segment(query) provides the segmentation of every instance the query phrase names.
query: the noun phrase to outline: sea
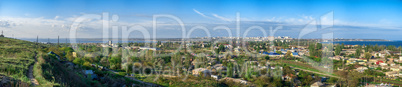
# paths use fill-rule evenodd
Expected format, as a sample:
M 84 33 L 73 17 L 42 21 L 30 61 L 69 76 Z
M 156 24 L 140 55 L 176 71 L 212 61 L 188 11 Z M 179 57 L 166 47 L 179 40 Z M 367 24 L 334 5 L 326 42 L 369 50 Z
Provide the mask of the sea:
M 73 40 L 73 39 L 60 38 L 59 41 L 59 43 L 103 43 L 108 43 L 108 41 L 112 41 L 112 43 L 120 43 L 125 42 L 142 43 L 156 43 L 156 41 L 154 42 L 155 41 L 139 40 L 127 40 L 127 41 L 115 39 L 111 39 L 103 41 L 102 39 L 93 39 L 79 38 L 75 39 L 75 42 Z M 39 37 L 38 42 L 43 43 L 49 43 L 47 42 L 54 43 L 58 43 L 58 39 L 57 38 L 55 39 L 51 39 L 53 38 L 49 39 L 40 38 Z M 18 39 L 34 42 L 38 41 L 37 40 L 35 37 L 35 39 L 31 38 L 20 38 Z
M 402 46 L 402 41 L 337 41 L 332 43 L 336 44 L 340 44 L 344 43 L 346 45 L 377 45 L 384 45 L 386 46 L 393 45 L 397 47 Z M 74 39 L 77 41 L 73 42 L 72 39 L 60 38 L 60 43 L 108 43 L 108 40 L 103 41 L 103 39 L 94 39 L 80 38 Z M 139 40 L 131 40 L 127 41 L 112 39 L 110 39 L 111 42 L 112 40 L 112 43 L 132 42 L 137 43 L 155 43 L 156 41 Z M 47 39 L 42 38 L 38 39 L 39 42 L 44 43 L 50 42 L 51 43 L 57 43 L 58 41 L 58 39 Z M 20 38 L 21 40 L 25 40 L 33 42 L 36 42 L 36 37 L 35 39 L 31 38 Z M 320 42 L 323 43 L 329 43 L 327 42 Z M 164 42 L 163 40 L 162 42 Z
M 390 46 L 388 45 L 393 45 L 397 47 L 402 46 L 402 41 L 339 41 L 335 42 L 332 43 L 336 44 L 340 44 L 344 43 L 346 45 L 376 45 L 376 44 L 380 46 L 381 45 Z

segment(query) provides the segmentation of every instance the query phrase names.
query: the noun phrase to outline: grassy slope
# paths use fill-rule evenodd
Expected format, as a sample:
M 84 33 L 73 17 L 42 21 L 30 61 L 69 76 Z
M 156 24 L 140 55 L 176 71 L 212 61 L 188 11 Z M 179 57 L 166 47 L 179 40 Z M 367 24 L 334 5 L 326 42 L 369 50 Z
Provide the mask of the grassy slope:
M 35 45 L 34 43 L 27 41 L 18 40 L 14 39 L 6 38 L 0 38 L 0 74 L 4 75 L 29 83 L 29 80 L 27 76 L 26 77 L 28 70 L 28 66 L 35 62 L 34 58 L 35 54 L 35 48 L 34 50 Z
M 39 86 L 47 87 L 52 86 L 89 86 L 94 84 L 76 74 L 74 71 L 68 70 L 64 67 L 64 65 L 60 63 L 56 60 L 48 57 L 46 52 L 47 47 L 43 44 L 37 44 L 32 42 L 14 39 L 8 38 L 4 38 L 0 37 L 0 75 L 4 75 L 21 81 L 21 82 L 29 84 L 31 83 L 27 76 L 28 70 L 29 65 L 35 63 L 34 70 L 33 68 L 34 74 L 33 72 L 34 76 L 40 84 Z M 37 52 L 38 56 L 38 62 L 35 62 L 35 55 Z M 39 46 L 42 49 L 38 49 Z

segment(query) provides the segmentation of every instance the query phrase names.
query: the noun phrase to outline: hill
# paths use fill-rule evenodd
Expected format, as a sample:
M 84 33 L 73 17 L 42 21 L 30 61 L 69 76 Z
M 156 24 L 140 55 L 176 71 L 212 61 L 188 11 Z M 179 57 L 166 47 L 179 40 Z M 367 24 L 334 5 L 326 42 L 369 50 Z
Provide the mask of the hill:
M 46 53 L 56 49 L 50 45 L 46 44 L 37 43 L 21 40 L 8 38 L 4 37 L 0 37 L 0 86 L 10 87 L 13 86 L 26 87 L 34 85 L 50 87 L 48 86 L 88 86 L 96 84 L 85 78 L 79 75 L 73 70 L 68 70 L 57 60 Z
M 37 53 L 35 48 L 36 44 L 28 41 L 25 41 L 8 38 L 0 37 L 0 73 L 2 77 L 0 77 L 1 78 L 2 78 L 1 82 L 3 86 L 10 85 L 26 85 L 30 83 L 30 81 L 28 77 L 27 77 L 29 66 L 33 64 L 35 61 L 35 54 Z

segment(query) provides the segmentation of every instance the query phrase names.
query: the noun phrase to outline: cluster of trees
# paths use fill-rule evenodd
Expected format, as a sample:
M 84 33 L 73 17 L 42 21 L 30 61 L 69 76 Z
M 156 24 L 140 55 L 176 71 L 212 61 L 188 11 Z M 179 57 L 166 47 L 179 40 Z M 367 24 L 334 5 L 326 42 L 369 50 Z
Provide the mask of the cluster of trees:
M 274 43 L 274 45 L 280 47 L 285 48 L 289 48 L 289 44 L 294 43 L 293 41 L 288 41 L 288 42 L 285 40 L 275 40 Z
M 218 49 L 215 49 L 215 51 L 218 55 L 220 52 L 225 52 L 225 50 L 226 50 L 224 45 L 220 44 L 222 45 L 219 45 Z
M 335 50 L 335 55 L 341 55 L 341 52 L 344 48 L 344 44 L 343 43 L 340 45 L 336 45 Z
M 256 50 L 258 53 L 260 50 L 267 51 L 268 51 L 270 46 L 269 45 L 268 43 L 270 42 L 248 42 L 249 46 L 252 46 L 254 50 Z
M 315 44 L 310 44 L 308 47 L 310 56 L 313 57 L 318 57 L 318 58 L 322 57 L 322 53 L 321 48 L 322 50 L 322 44 L 321 43 L 317 43 Z

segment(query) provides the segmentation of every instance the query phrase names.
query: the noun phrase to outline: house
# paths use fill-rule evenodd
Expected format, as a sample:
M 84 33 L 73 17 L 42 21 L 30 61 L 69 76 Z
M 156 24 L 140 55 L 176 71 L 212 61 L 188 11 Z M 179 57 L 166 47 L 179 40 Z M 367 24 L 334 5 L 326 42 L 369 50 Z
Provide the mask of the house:
M 288 75 L 282 76 L 282 80 L 287 81 L 291 81 L 292 80 L 292 76 L 293 76 L 295 75 L 292 74 Z
M 392 62 L 395 60 L 393 58 L 387 58 L 387 60 L 390 60 L 388 61 Z
M 368 69 L 367 67 L 359 67 L 355 70 L 361 73 Z
M 401 55 L 401 52 L 399 51 L 391 51 L 388 53 L 395 55 Z
M 400 71 L 388 71 L 390 72 L 385 72 L 385 75 L 389 77 L 393 77 L 398 76 L 399 72 Z
M 324 84 L 320 82 L 316 82 L 314 83 L 309 87 L 324 87 Z
M 381 63 L 385 63 L 381 60 L 378 61 L 374 64 L 380 65 Z
M 202 72 L 204 75 L 205 76 L 210 76 L 211 75 L 211 71 L 207 69 L 203 68 L 199 68 L 192 70 L 192 74 L 195 76 L 200 76 L 198 75 Z
M 399 56 L 399 60 L 401 60 L 397 62 L 401 63 L 402 61 L 402 56 Z
M 298 52 L 292 52 L 292 56 L 297 57 L 301 56 L 299 55 Z
M 369 68 L 375 68 L 379 67 L 379 65 L 369 65 Z
M 77 57 L 77 53 L 76 52 L 72 52 L 72 55 L 75 59 Z
M 262 52 L 262 54 L 265 54 L 271 56 L 279 56 L 282 55 L 275 52 L 269 52 L 271 53 L 266 52 Z
M 151 50 L 155 51 L 158 50 L 162 50 L 158 48 L 143 47 L 141 47 L 138 49 L 145 50 Z
M 221 64 L 215 64 L 215 65 L 211 67 L 217 70 L 226 70 L 226 67 Z
M 86 78 L 97 79 L 97 75 L 95 74 L 94 73 L 92 70 L 83 70 L 84 73 Z
M 49 55 L 50 54 L 55 55 L 55 57 L 59 60 L 60 60 L 60 56 L 55 53 L 51 51 L 47 54 Z
M 391 69 L 389 70 L 396 71 L 400 71 L 400 67 L 398 66 L 394 66 L 389 68 Z
M 210 76 L 216 80 L 218 80 L 222 77 L 217 75 L 216 75 L 212 75 Z
M 237 83 L 238 83 L 246 85 L 249 83 L 245 80 L 237 79 L 236 79 L 228 77 L 224 78 L 226 80 L 231 80 Z
M 385 53 L 377 52 L 375 54 L 376 57 L 384 58 L 386 54 Z

